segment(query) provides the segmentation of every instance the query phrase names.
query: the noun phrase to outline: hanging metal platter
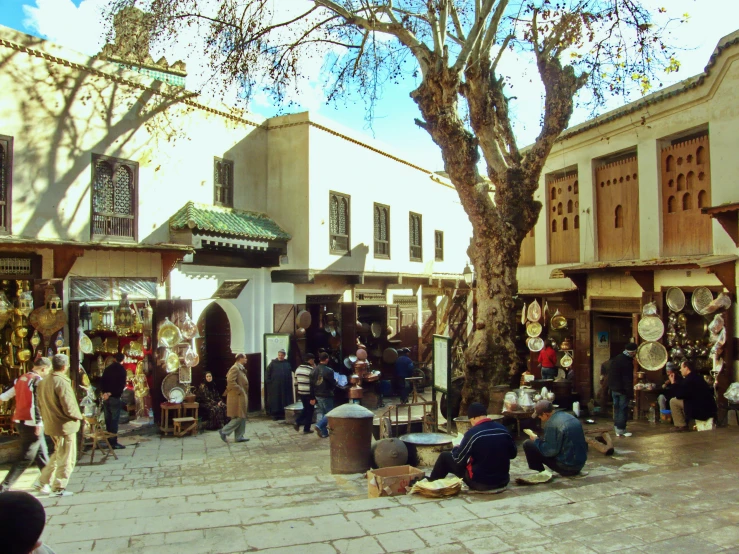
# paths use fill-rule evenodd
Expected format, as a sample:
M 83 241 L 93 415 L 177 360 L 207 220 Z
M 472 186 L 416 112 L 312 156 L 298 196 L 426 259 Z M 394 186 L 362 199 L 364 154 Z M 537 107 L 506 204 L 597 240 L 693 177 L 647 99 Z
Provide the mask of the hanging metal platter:
M 714 299 L 712 292 L 707 287 L 698 287 L 693 291 L 692 298 L 692 305 L 696 313 L 700 315 L 704 315 L 708 307 Z
M 530 351 L 534 352 L 538 352 L 542 350 L 544 346 L 544 340 L 540 337 L 534 337 L 527 339 L 527 345 Z
M 170 391 L 175 387 L 179 386 L 178 373 L 169 373 L 163 378 L 161 386 L 162 393 L 165 398 L 169 399 Z
M 538 322 L 541 317 L 541 308 L 537 300 L 534 300 L 529 306 L 527 312 L 527 316 L 528 320 L 534 322 Z
M 672 287 L 666 291 L 666 303 L 669 309 L 674 312 L 679 312 L 683 310 L 685 306 L 686 301 L 684 292 L 680 288 L 676 287 Z
M 666 349 L 661 343 L 648 341 L 650 342 L 644 342 L 639 345 L 636 356 L 637 361 L 642 368 L 651 371 L 661 370 L 666 364 L 668 360 L 668 353 Z
M 664 324 L 659 316 L 644 316 L 639 320 L 638 329 L 639 336 L 646 341 L 658 341 L 664 334 Z
M 573 361 L 574 361 L 572 357 L 569 353 L 565 353 L 565 355 L 561 358 L 560 363 L 560 365 L 564 368 L 568 368 L 573 365 Z
M 556 310 L 550 321 L 550 325 L 553 330 L 558 330 L 563 329 L 567 327 L 567 319 L 560 314 L 559 310 Z
M 541 334 L 542 330 L 542 325 L 538 322 L 532 322 L 527 325 L 526 329 L 528 337 L 537 337 Z

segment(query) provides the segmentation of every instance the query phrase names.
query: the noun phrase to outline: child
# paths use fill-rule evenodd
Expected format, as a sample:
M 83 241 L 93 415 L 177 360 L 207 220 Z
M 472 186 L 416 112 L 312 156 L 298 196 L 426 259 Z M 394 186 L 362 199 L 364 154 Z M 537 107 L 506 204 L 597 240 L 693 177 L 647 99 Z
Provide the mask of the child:
M 28 493 L 19 491 L 0 492 L 0 535 L 3 539 L 4 544 L 2 551 L 6 554 L 55 554 L 51 549 L 43 545 L 40 539 L 45 526 L 45 511 L 40 501 Z

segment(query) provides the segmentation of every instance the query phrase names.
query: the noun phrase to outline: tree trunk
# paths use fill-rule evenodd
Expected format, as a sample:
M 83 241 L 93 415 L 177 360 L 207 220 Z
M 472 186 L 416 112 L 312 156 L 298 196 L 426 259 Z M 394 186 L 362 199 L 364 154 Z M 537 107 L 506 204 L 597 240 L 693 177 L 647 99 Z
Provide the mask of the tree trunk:
M 462 414 L 471 402 L 478 401 L 488 406 L 491 387 L 507 381 L 518 365 L 514 339 L 516 330 L 514 300 L 518 287 L 516 273 L 523 239 L 536 222 L 542 205 L 533 199 L 538 177 L 526 174 L 519 165 L 509 168 L 505 173 L 492 174 L 495 198 L 493 203 L 490 183 L 480 178 L 477 169 L 479 160 L 478 141 L 459 118 L 457 109 L 458 81 L 442 69 L 438 74 L 427 74 L 424 83 L 411 94 L 424 117 L 423 125 L 441 150 L 446 170 L 459 194 L 461 202 L 471 222 L 473 235 L 468 254 L 475 268 L 477 309 L 474 333 L 466 351 L 465 382 L 462 393 Z

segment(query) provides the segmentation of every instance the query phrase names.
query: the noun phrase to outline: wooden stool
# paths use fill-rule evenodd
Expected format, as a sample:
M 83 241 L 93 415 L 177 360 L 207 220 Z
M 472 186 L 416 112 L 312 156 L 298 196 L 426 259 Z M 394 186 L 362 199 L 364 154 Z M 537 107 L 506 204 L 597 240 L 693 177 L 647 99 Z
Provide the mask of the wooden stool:
M 198 402 L 191 402 L 187 403 L 182 403 L 182 417 L 193 417 L 197 422 L 198 418 L 199 404 Z
M 198 430 L 197 425 L 197 420 L 192 417 L 180 417 L 176 418 L 173 418 L 172 421 L 174 425 L 173 434 L 178 437 L 182 437 L 189 433 L 193 436 L 197 435 Z M 188 426 L 183 429 L 183 424 L 189 424 Z
M 104 454 L 103 462 L 110 455 L 112 454 L 116 460 L 118 459 L 112 446 L 109 441 L 112 438 L 117 437 L 117 434 L 108 432 L 101 427 L 97 418 L 93 417 L 85 417 L 87 424 L 84 434 L 84 438 L 92 441 L 90 464 L 94 463 L 94 456 L 96 448 Z M 107 447 L 101 447 L 100 445 L 101 441 Z
M 181 417 L 182 413 L 182 405 L 166 402 L 160 404 L 161 409 L 160 430 L 163 434 L 174 433 L 174 427 L 169 425 L 173 422 L 170 419 L 170 412 L 174 412 L 173 416 L 177 418 Z

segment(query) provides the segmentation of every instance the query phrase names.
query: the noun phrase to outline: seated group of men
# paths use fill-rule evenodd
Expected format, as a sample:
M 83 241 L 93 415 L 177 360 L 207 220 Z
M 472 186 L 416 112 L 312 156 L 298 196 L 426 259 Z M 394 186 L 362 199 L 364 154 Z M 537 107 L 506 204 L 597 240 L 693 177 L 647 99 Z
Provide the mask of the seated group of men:
M 479 403 L 471 403 L 467 414 L 471 424 L 470 430 L 466 432 L 460 444 L 451 451 L 441 453 L 428 480 L 442 479 L 451 473 L 462 479 L 470 489 L 480 491 L 500 489 L 508 485 L 510 478 L 510 460 L 517 456 L 517 448 L 512 436 L 503 425 L 488 418 L 486 407 Z M 563 411 L 555 411 L 551 402 L 542 399 L 535 406 L 535 416 L 540 418 L 543 426 L 543 437 L 524 441 L 523 448 L 530 469 L 541 472 L 547 467 L 562 475 L 569 476 L 578 474 L 586 463 L 588 447 L 582 426 L 575 416 Z

